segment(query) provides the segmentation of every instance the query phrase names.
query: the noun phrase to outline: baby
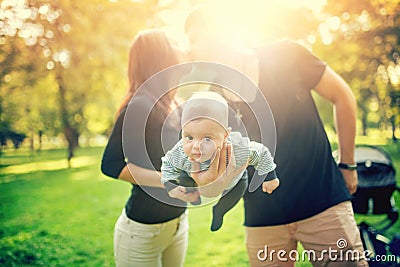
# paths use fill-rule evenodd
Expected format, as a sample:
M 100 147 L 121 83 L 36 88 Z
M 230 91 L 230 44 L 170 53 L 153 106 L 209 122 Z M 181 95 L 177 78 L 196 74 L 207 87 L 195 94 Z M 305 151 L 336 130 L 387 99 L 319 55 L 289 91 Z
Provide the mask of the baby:
M 195 177 L 194 172 L 200 172 L 207 171 L 210 165 L 215 159 L 217 149 L 221 149 L 223 145 L 228 143 L 232 145 L 232 153 L 236 162 L 236 166 L 253 165 L 260 175 L 265 176 L 262 188 L 264 192 L 271 193 L 279 186 L 279 180 L 276 176 L 275 170 L 276 166 L 267 147 L 242 136 L 239 132 L 232 132 L 228 124 L 229 107 L 225 99 L 216 92 L 206 91 L 200 91 L 193 94 L 182 106 L 181 126 L 182 130 L 182 138 L 162 159 L 162 182 L 167 189 L 170 197 L 177 197 L 180 192 L 188 192 L 189 187 L 204 186 L 211 182 L 199 180 L 195 182 L 190 176 Z M 222 194 L 222 196 L 213 207 L 213 216 L 211 230 L 216 232 L 222 225 L 224 215 L 237 204 L 245 192 L 248 184 L 247 175 L 243 175 L 244 171 L 234 179 Z M 181 171 L 186 172 L 189 176 L 181 175 Z M 200 199 L 192 205 L 200 204 Z

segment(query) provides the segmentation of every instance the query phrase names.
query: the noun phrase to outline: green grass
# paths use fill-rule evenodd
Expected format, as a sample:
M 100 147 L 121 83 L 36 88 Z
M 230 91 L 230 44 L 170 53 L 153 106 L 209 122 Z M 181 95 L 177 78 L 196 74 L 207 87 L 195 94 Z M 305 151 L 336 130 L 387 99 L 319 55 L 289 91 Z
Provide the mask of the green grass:
M 67 161 L 63 162 L 60 151 L 43 152 L 37 157 L 43 157 L 42 154 L 49 153 L 45 164 L 37 164 L 38 170 L 33 172 L 29 164 L 29 172 L 16 174 L 12 173 L 4 173 L 4 167 L 0 182 L 0 257 L 12 266 L 112 266 L 112 240 L 113 222 L 120 212 L 124 200 L 129 192 L 129 186 L 106 178 L 99 173 L 99 156 L 101 149 L 92 148 L 79 151 L 76 161 L 80 167 L 67 169 Z M 21 168 L 27 165 L 33 155 L 22 155 L 21 156 Z M 3 161 L 14 160 L 15 155 L 3 157 Z M 55 170 L 48 169 L 53 161 Z M 97 163 L 87 163 L 88 157 Z M 83 163 L 79 161 L 80 157 L 84 159 Z
M 0 158 L 0 266 L 113 266 L 113 227 L 130 192 L 130 184 L 108 178 L 100 173 L 100 161 L 103 147 L 79 149 L 72 163 L 73 168 L 68 170 L 64 150 L 49 150 L 33 153 L 28 150 L 12 151 L 5 151 Z M 244 243 L 243 213 L 242 202 L 227 214 L 222 229 L 215 233 L 210 232 L 209 227 L 211 217 L 210 206 L 190 209 L 190 239 L 185 266 L 247 266 L 248 262 Z M 400 171 L 400 156 L 394 145 L 387 147 L 395 162 L 396 169 Z M 400 232 L 399 221 L 391 233 Z M 400 200 L 398 192 L 395 197 L 398 207 Z M 298 263 L 297 266 L 310 266 L 306 263 Z

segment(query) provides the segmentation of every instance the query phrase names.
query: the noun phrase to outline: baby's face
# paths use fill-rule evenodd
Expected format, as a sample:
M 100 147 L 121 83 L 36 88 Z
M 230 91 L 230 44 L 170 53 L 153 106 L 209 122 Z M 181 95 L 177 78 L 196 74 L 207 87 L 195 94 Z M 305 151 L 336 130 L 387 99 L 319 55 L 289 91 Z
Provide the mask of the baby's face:
M 200 162 L 204 162 L 208 160 L 213 160 L 217 148 L 222 148 L 224 142 L 227 137 L 227 131 L 220 125 L 216 122 L 210 119 L 199 119 L 188 122 L 182 129 L 183 147 L 185 153 L 189 158 L 189 160 Z

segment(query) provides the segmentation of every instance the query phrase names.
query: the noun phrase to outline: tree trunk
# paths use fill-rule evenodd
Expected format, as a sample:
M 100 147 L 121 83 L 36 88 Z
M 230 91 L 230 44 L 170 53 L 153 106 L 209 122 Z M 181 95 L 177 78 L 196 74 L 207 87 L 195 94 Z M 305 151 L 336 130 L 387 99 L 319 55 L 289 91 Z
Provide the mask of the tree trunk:
M 68 152 L 67 156 L 68 164 L 68 168 L 71 168 L 71 160 L 74 155 L 74 151 L 79 145 L 78 141 L 79 135 L 78 131 L 71 126 L 68 119 L 67 103 L 65 95 L 66 90 L 63 84 L 62 76 L 60 72 L 61 66 L 58 65 L 56 68 L 56 78 L 58 82 L 59 95 L 60 111 L 61 120 L 63 128 L 64 136 L 68 144 Z
M 79 145 L 78 141 L 79 135 L 77 131 L 68 123 L 65 125 L 64 126 L 64 134 L 66 139 L 68 143 L 68 158 L 67 156 L 68 163 L 68 167 L 71 168 L 71 160 L 74 155 L 74 151 Z
M 34 149 L 34 130 L 30 130 L 30 149 L 33 153 Z
M 41 130 L 38 131 L 38 135 L 39 141 L 38 139 L 39 144 L 38 151 L 41 151 L 42 147 L 42 139 L 43 131 Z
M 363 111 L 361 120 L 362 124 L 362 134 L 363 136 L 367 136 L 367 114 L 368 113 L 364 112 Z
M 391 124 L 392 135 L 392 139 L 395 143 L 397 142 L 397 138 L 395 133 L 396 131 L 396 121 L 395 123 L 396 117 L 394 116 L 392 116 L 390 120 Z

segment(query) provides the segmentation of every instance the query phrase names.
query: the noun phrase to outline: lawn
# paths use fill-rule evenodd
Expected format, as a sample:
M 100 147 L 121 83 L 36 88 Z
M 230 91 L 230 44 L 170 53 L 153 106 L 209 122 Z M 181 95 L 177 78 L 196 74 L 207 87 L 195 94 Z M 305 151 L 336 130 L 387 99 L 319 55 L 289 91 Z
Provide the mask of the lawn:
M 64 150 L 48 150 L 40 152 L 31 152 L 27 150 L 7 151 L 0 157 L 0 266 L 114 266 L 112 242 L 113 227 L 130 192 L 130 185 L 104 176 L 99 169 L 102 147 L 80 148 L 72 162 L 73 168 L 68 169 Z M 227 215 L 222 229 L 214 234 L 209 231 L 210 215 L 210 207 L 190 209 L 190 243 L 187 255 L 186 266 L 232 266 L 239 267 L 248 265 L 244 242 L 243 215 L 242 202 Z M 386 147 L 394 158 L 396 169 L 400 171 L 400 156 L 395 147 Z M 400 225 L 398 221 L 391 233 L 400 232 Z M 399 192 L 395 196 L 398 207 L 400 203 L 400 196 Z M 306 263 L 298 263 L 297 266 L 310 266 Z M 358 216 L 358 220 L 364 219 Z

